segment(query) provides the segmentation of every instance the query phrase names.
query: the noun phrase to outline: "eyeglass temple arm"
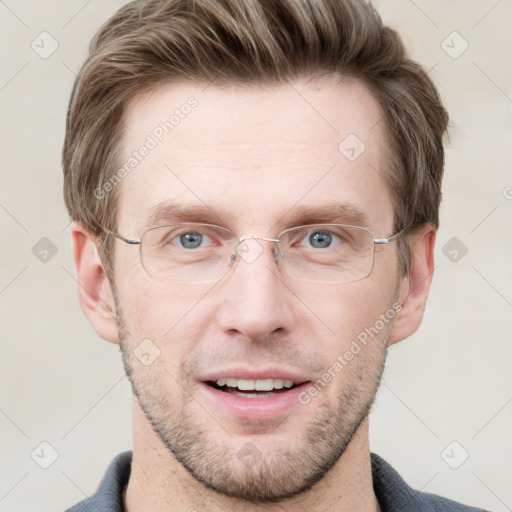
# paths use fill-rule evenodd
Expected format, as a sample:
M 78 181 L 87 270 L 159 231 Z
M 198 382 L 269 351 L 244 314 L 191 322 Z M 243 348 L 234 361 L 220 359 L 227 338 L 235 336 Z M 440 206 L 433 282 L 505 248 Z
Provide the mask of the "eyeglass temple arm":
M 397 233 L 387 238 L 379 239 L 373 239 L 374 244 L 377 244 L 382 245 L 387 244 L 393 241 L 398 238 L 401 234 L 405 232 L 408 228 L 406 227 Z
M 140 239 L 131 239 L 123 237 L 117 233 L 106 228 L 102 228 L 105 232 L 110 234 L 122 241 L 129 244 L 138 244 L 142 243 Z

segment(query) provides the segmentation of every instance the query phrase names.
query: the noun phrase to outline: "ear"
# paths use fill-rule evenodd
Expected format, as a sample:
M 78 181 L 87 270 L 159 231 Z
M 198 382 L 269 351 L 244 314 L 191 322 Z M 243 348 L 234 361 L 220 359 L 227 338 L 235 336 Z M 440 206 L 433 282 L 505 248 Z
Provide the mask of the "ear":
M 114 343 L 119 343 L 119 339 L 112 288 L 104 270 L 98 253 L 99 237 L 84 227 L 82 223 L 75 221 L 71 225 L 71 232 L 74 260 L 77 277 L 79 298 L 82 310 L 98 335 L 107 341 Z
M 412 335 L 420 327 L 426 305 L 434 270 L 434 248 L 436 236 L 435 229 L 430 223 L 413 234 L 409 239 L 409 244 L 411 256 L 411 264 L 409 274 L 400 281 L 398 302 L 403 306 L 394 319 L 389 341 L 390 345 L 400 341 Z

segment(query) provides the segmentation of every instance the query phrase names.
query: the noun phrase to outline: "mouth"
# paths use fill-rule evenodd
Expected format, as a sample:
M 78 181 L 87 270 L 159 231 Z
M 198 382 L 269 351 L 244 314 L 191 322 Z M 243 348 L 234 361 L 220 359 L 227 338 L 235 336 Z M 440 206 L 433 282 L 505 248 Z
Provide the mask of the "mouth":
M 198 383 L 199 396 L 205 399 L 205 407 L 211 406 L 211 411 L 232 419 L 247 420 L 271 420 L 290 414 L 291 410 L 299 404 L 301 394 L 306 392 L 312 381 L 312 376 L 306 375 L 299 371 L 273 366 L 250 368 L 241 366 L 214 370 L 210 374 L 202 375 Z
M 232 378 L 221 378 L 215 381 L 205 381 L 207 385 L 217 390 L 239 397 L 252 399 L 267 398 L 285 393 L 299 386 L 304 383 L 296 383 L 288 379 L 275 379 L 271 378 L 252 380 L 254 379 Z

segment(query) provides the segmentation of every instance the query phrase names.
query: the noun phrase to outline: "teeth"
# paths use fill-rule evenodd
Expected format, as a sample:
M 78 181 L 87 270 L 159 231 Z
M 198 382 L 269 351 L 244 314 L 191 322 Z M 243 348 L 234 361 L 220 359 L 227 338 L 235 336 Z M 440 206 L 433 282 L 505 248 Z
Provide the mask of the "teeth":
M 226 380 L 226 385 L 229 387 L 237 387 L 238 381 L 238 379 L 229 378 L 227 379 Z
M 260 379 L 256 380 L 248 379 L 226 378 L 221 378 L 216 381 L 216 384 L 221 387 L 226 386 L 236 388 L 243 391 L 257 390 L 258 391 L 270 391 L 274 389 L 292 388 L 294 384 L 292 380 L 272 379 Z
M 237 383 L 236 387 L 241 390 L 254 390 L 256 382 L 254 380 L 242 379 L 238 379 L 238 383 Z
M 284 383 L 282 379 L 274 379 L 273 382 L 273 388 L 276 389 L 282 389 L 284 384 Z

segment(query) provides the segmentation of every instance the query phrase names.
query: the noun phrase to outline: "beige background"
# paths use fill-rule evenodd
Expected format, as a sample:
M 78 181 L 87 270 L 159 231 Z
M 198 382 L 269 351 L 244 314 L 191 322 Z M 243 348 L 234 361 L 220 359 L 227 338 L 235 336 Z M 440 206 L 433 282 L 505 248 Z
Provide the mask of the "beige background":
M 444 98 L 453 123 L 447 161 L 441 224 L 436 251 L 436 272 L 422 328 L 412 338 L 392 348 L 371 423 L 371 448 L 394 466 L 411 486 L 495 511 L 512 510 L 512 444 L 510 437 L 512 418 L 512 221 L 512 141 L 511 0 L 380 0 L 375 2 L 386 22 L 399 30 L 413 57 L 429 69 Z M 0 226 L 2 235 L 0 278 L 0 321 L 2 336 L 0 415 L 0 511 L 61 511 L 94 492 L 111 458 L 131 446 L 130 389 L 122 368 L 118 348 L 98 338 L 79 308 L 71 255 L 69 221 L 63 202 L 60 157 L 66 108 L 74 76 L 84 59 L 89 40 L 102 22 L 125 2 L 118 0 L 0 1 L 1 66 L 0 70 L 1 142 Z M 46 236 L 58 251 L 42 263 L 32 250 Z M 45 30 L 59 45 L 53 54 L 44 59 L 31 48 L 32 40 L 50 51 L 52 42 Z M 47 470 L 37 464 L 51 462 L 52 449 L 40 443 L 47 441 L 59 456 Z M 450 467 L 459 464 L 466 450 L 470 456 L 457 470 Z M 462 243 L 468 251 L 462 256 Z

